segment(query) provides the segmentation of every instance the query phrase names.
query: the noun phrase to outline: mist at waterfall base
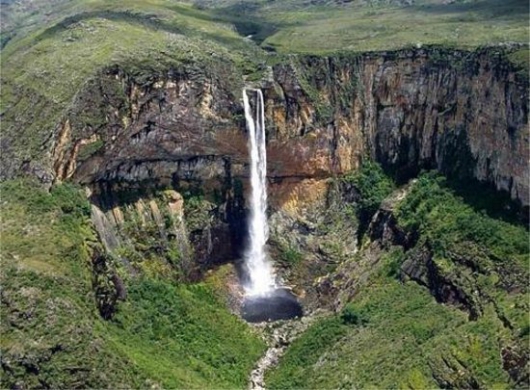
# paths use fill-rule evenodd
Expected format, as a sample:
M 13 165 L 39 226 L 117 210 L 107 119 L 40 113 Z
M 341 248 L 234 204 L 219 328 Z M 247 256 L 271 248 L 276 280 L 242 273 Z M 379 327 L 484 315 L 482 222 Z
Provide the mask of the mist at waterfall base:
M 266 139 L 263 96 L 260 89 L 243 89 L 243 95 L 244 109 L 249 139 L 248 143 L 250 159 L 250 180 L 251 184 L 250 213 L 248 222 L 249 240 L 244 256 L 244 261 L 247 280 L 244 285 L 245 291 L 245 297 L 242 305 L 241 314 L 249 322 L 271 321 L 302 316 L 302 309 L 296 298 L 289 290 L 278 285 L 274 271 L 266 249 L 269 232 L 267 217 L 267 189 L 266 174 L 267 170 Z M 254 98 L 254 107 L 252 107 L 249 97 L 249 92 Z

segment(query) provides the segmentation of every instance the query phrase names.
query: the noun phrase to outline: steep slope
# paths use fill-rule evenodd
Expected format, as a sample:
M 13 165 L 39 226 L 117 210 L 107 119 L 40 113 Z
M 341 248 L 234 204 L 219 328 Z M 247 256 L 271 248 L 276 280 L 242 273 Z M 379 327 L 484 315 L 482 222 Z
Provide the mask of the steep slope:
M 452 177 L 480 181 L 507 193 L 524 207 L 528 206 L 527 167 L 524 156 L 528 153 L 527 125 L 528 109 L 526 103 L 528 81 L 507 58 L 514 50 L 489 49 L 466 52 L 432 48 L 356 55 L 339 55 L 327 57 L 290 57 L 265 70 L 263 84 L 269 133 L 270 177 L 280 179 L 321 179 L 354 170 L 366 155 L 377 161 L 399 181 L 408 179 L 423 169 L 436 168 Z M 145 69 L 111 68 L 87 86 L 72 108 L 62 120 L 53 152 L 54 176 L 60 179 L 73 178 L 83 183 L 151 181 L 153 185 L 166 186 L 177 180 L 197 180 L 224 183 L 229 165 L 231 174 L 243 179 L 246 159 L 246 139 L 242 127 L 242 107 L 237 104 L 241 82 L 237 80 L 235 69 L 214 61 L 208 69 L 168 68 L 144 80 Z M 80 150 L 99 140 L 99 149 L 78 159 Z M 93 122 L 98 118 L 107 118 L 102 122 Z
M 2 388 L 73 388 L 77 387 L 116 388 L 168 387 L 173 388 L 245 388 L 248 374 L 263 349 L 263 344 L 248 326 L 228 311 L 213 282 L 190 285 L 180 282 L 165 269 L 132 274 L 119 262 L 104 255 L 89 220 L 90 207 L 82 191 L 68 185 L 55 186 L 50 195 L 33 183 L 21 180 L 2 183 L 2 237 L 1 310 Z
M 374 216 L 358 253 L 344 261 L 322 281 L 318 288 L 322 294 L 334 296 L 335 315 L 319 321 L 290 346 L 276 369 L 268 374 L 266 382 L 270 388 L 337 388 L 366 387 L 389 388 L 400 387 L 415 388 L 526 388 L 530 379 L 528 340 L 528 259 L 527 232 L 523 227 L 495 220 L 475 211 L 452 192 L 441 177 L 429 173 L 387 198 Z M 349 178 L 361 193 L 361 202 L 352 203 L 357 211 L 367 210 L 363 199 L 378 199 L 373 184 L 378 182 L 375 167 L 363 170 L 364 178 L 357 176 Z
M 268 145 L 271 210 L 278 213 L 278 224 L 296 224 L 299 216 L 312 208 L 317 222 L 325 205 L 331 178 L 355 170 L 367 157 L 376 160 L 398 181 L 406 181 L 424 169 L 436 168 L 456 181 L 479 185 L 486 191 L 492 188 L 504 192 L 498 198 L 507 213 L 523 216 L 526 205 L 528 167 L 523 156 L 528 152 L 526 90 L 527 81 L 507 58 L 510 53 L 494 49 L 465 52 L 434 49 L 360 55 L 339 55 L 331 57 L 291 57 L 263 71 L 268 79 L 263 84 L 268 125 Z M 237 103 L 242 82 L 237 80 L 235 68 L 219 62 L 211 62 L 210 68 L 170 67 L 145 81 L 146 69 L 114 67 L 105 71 L 82 92 L 58 129 L 57 140 L 52 152 L 53 169 L 48 176 L 61 180 L 72 179 L 89 187 L 100 224 L 116 250 L 131 234 L 130 226 L 135 225 L 138 237 L 156 231 L 163 249 L 177 245 L 183 260 L 192 265 L 190 275 L 200 274 L 210 266 L 236 259 L 244 241 L 245 199 L 248 173 L 246 137 L 243 131 L 242 108 Z M 179 221 L 186 217 L 173 210 L 183 197 L 185 205 L 198 205 L 198 220 L 186 228 Z M 356 243 L 350 241 L 344 251 L 351 252 Z M 163 191 L 177 191 L 175 195 L 165 196 Z M 292 244 L 283 241 L 282 248 L 286 249 Z M 147 217 L 152 225 L 143 226 Z

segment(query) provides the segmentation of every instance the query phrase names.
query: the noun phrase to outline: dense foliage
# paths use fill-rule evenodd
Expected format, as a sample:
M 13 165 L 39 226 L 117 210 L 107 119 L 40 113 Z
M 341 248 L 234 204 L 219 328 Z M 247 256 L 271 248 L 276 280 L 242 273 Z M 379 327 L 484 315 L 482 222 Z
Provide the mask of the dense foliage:
M 308 375 L 307 368 L 313 366 L 318 363 L 323 351 L 327 349 L 330 345 L 335 345 L 339 339 L 346 334 L 347 329 L 338 317 L 333 317 L 320 321 L 305 332 L 302 338 L 294 342 L 290 347 L 285 357 L 281 363 L 281 369 L 276 371 L 267 378 L 267 385 L 274 389 L 301 388 L 310 388 L 310 383 L 308 380 Z
M 391 193 L 395 186 L 392 180 L 385 174 L 380 165 L 367 159 L 358 171 L 349 174 L 341 179 L 347 184 L 353 185 L 354 189 L 358 192 L 358 198 L 355 204 L 354 209 L 360 224 L 360 234 L 364 233 L 372 217 L 378 209 L 384 199 Z
M 202 284 L 189 286 L 175 286 L 161 280 L 153 280 L 145 279 L 130 285 L 128 301 L 124 304 L 113 322 L 105 325 L 105 329 L 109 334 L 114 348 L 137 365 L 137 369 L 142 375 L 160 384 L 165 388 L 245 388 L 248 374 L 263 350 L 263 344 L 251 333 L 250 328 L 236 317 L 228 313 L 219 299 L 210 287 Z
M 346 181 L 354 185 L 359 192 L 359 197 L 358 206 L 362 215 L 373 215 L 377 210 L 382 202 L 392 191 L 394 186 L 391 180 L 383 171 L 380 165 L 374 162 L 368 161 L 364 161 L 359 171 L 355 172 L 344 178 Z
M 487 250 L 489 256 L 499 262 L 512 261 L 526 264 L 528 259 L 528 246 L 527 233 L 523 227 L 488 217 L 485 213 L 475 210 L 472 206 L 465 203 L 448 188 L 445 178 L 434 173 L 430 173 L 421 176 L 406 199 L 399 208 L 397 215 L 400 224 L 407 230 L 420 232 L 422 238 L 429 241 L 436 255 L 443 257 L 463 243 L 470 242 Z
M 206 284 L 178 286 L 163 278 L 131 277 L 125 275 L 128 294 L 126 302 L 121 303 L 112 321 L 103 321 L 99 315 L 93 290 L 92 253 L 98 244 L 89 220 L 89 206 L 81 191 L 72 185 L 64 184 L 56 186 L 48 193 L 32 182 L 18 180 L 1 183 L 2 205 L 2 303 L 1 310 L 2 388 L 11 388 L 16 385 L 25 388 L 45 387 L 58 388 L 143 388 L 155 385 L 170 388 L 244 388 L 249 370 L 262 352 L 264 345 L 243 322 L 228 312 L 212 286 Z

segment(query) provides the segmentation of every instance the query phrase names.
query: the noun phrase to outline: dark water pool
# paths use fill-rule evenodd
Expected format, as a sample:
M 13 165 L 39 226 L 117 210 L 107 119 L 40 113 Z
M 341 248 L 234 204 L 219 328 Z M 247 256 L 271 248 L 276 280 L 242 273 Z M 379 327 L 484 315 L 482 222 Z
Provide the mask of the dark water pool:
M 284 320 L 303 316 L 303 311 L 302 307 L 294 295 L 290 290 L 281 288 L 275 290 L 268 294 L 263 296 L 249 296 L 244 299 L 241 310 L 241 315 L 246 321 L 254 323 L 258 322 L 269 321 Z

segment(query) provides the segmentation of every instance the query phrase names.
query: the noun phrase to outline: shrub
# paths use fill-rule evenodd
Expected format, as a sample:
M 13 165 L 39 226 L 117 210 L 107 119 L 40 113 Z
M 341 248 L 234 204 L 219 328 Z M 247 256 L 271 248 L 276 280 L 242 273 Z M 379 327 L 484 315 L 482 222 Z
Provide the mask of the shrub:
M 344 307 L 340 315 L 342 322 L 347 325 L 363 325 L 368 322 L 366 318 L 365 319 L 354 305 L 350 303 Z
M 364 213 L 372 215 L 376 212 L 383 200 L 391 193 L 394 188 L 394 184 L 390 178 L 386 175 L 379 164 L 369 161 L 363 163 L 361 169 L 353 174 L 345 177 L 345 180 L 353 184 L 359 192 L 361 196 L 359 203 L 359 209 Z
M 378 209 L 382 201 L 392 192 L 395 187 L 394 183 L 383 171 L 379 164 L 369 161 L 363 163 L 361 169 L 342 178 L 347 184 L 352 184 L 359 193 L 360 198 L 356 205 L 356 213 L 360 223 L 360 233 L 362 234 L 368 225 L 372 217 Z
M 282 263 L 288 266 L 292 266 L 297 264 L 301 262 L 303 260 L 303 256 L 301 252 L 295 248 L 291 246 L 285 248 L 284 249 L 283 247 L 280 255 L 280 259 Z

